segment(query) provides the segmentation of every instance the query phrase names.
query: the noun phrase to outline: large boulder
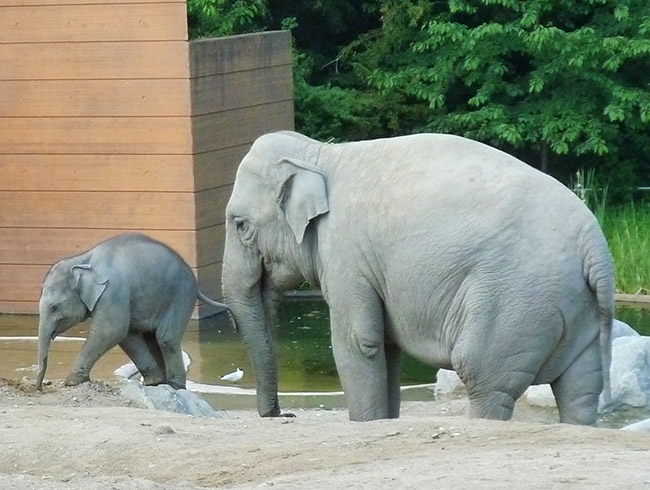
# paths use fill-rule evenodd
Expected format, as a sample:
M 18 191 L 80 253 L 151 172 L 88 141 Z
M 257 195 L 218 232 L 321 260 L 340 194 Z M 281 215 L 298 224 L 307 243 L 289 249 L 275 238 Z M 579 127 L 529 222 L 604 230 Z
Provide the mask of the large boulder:
M 612 404 L 607 408 L 614 410 L 627 406 L 636 407 L 642 407 L 650 405 L 650 337 L 644 336 L 627 336 L 614 339 L 612 350 L 612 364 L 610 373 L 612 394 Z
M 439 369 L 436 374 L 435 392 L 441 394 L 459 394 L 465 392 L 465 388 L 463 383 L 454 370 Z
M 611 336 L 612 341 L 617 338 L 622 337 L 631 336 L 636 337 L 640 334 L 631 327 L 627 324 L 619 320 L 615 319 L 613 321 Z
M 176 390 L 169 385 L 145 386 L 136 381 L 126 381 L 121 387 L 121 394 L 125 397 L 146 405 L 148 408 L 190 415 L 199 417 L 216 418 L 221 417 L 224 415 L 214 410 L 202 397 L 190 391 L 182 389 Z
M 541 385 L 534 385 L 529 387 L 524 394 L 524 397 L 528 404 L 541 407 L 556 407 L 556 400 L 549 384 L 545 384 Z

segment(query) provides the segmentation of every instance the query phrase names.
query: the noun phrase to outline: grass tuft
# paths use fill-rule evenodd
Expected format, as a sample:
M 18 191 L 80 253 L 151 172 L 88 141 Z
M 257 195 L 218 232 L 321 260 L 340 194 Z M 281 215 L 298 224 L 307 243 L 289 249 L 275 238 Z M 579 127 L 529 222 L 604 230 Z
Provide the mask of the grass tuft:
M 636 294 L 650 294 L 650 203 L 640 204 L 630 203 L 623 206 L 608 207 L 600 223 L 608 242 L 614 263 L 616 290 L 621 293 Z
M 570 186 L 573 190 L 592 211 L 598 220 L 608 242 L 614 265 L 616 291 L 620 293 L 633 294 L 650 294 L 650 202 L 640 203 L 631 202 L 621 205 L 615 205 L 608 203 L 607 194 L 607 187 L 598 185 L 593 171 L 577 173 Z

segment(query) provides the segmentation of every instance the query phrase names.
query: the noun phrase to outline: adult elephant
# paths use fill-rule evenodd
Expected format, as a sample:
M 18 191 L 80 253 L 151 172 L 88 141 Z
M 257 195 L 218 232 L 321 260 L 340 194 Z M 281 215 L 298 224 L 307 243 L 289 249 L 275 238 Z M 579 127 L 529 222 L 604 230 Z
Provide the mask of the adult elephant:
M 323 144 L 296 133 L 282 132 L 261 136 L 241 162 L 226 213 L 226 244 L 223 268 L 223 291 L 255 368 L 258 411 L 261 416 L 281 416 L 277 395 L 277 372 L 269 324 L 282 292 L 304 278 L 322 290 L 330 309 L 332 347 L 351 420 L 359 421 L 400 416 L 400 352 L 405 351 L 429 365 L 456 370 L 468 389 L 471 416 L 509 420 L 516 400 L 530 384 L 551 383 L 563 422 L 595 424 L 598 398 L 608 379 L 611 351 L 610 335 L 614 305 L 612 264 L 606 241 L 593 215 L 574 194 L 550 177 L 500 151 L 480 143 L 452 135 L 426 134 L 341 144 Z
M 219 307 L 226 306 L 208 298 L 199 291 L 196 279 L 191 269 L 177 253 L 162 243 L 138 233 L 126 233 L 109 239 L 81 254 L 61 260 L 54 265 L 45 277 L 39 304 L 39 333 L 37 389 L 41 389 L 46 370 L 50 343 L 56 336 L 88 318 L 92 318 L 88 336 L 64 384 L 76 385 L 89 380 L 90 372 L 97 360 L 112 347 L 119 344 L 142 374 L 146 385 L 168 384 L 174 388 L 186 388 L 186 376 L 181 347 L 181 341 L 197 299 Z

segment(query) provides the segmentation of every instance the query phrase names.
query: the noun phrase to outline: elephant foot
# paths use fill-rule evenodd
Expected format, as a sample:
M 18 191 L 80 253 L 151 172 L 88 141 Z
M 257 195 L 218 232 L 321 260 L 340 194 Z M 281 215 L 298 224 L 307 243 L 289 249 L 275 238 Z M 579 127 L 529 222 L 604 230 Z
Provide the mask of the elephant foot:
M 166 381 L 164 377 L 158 374 L 143 374 L 143 384 L 146 386 L 156 386 L 162 384 L 164 384 Z
M 296 414 L 289 412 L 280 412 L 279 410 L 276 412 L 269 412 L 262 415 L 261 416 L 261 417 L 266 418 L 296 418 Z
M 90 379 L 88 375 L 84 375 L 77 373 L 72 372 L 65 378 L 64 385 L 67 386 L 76 386 L 85 382 L 88 382 Z

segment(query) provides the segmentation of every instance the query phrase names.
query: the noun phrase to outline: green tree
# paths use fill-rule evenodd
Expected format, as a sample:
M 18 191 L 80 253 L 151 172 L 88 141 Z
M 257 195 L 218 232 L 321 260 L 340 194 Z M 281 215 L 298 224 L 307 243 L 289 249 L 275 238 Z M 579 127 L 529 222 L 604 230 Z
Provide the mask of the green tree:
M 641 157 L 650 149 L 650 93 L 647 74 L 650 70 L 650 3 L 640 0 L 617 1 L 599 0 L 578 1 L 560 0 L 452 0 L 444 3 L 419 0 L 386 0 L 381 2 L 381 27 L 363 35 L 343 50 L 342 59 L 351 67 L 358 79 L 377 95 L 376 99 L 402 97 L 419 116 L 411 117 L 412 131 L 436 131 L 462 134 L 514 152 L 543 169 L 568 174 L 583 166 L 598 166 L 606 173 L 622 175 L 628 183 L 637 179 L 644 170 Z
M 205 37 L 217 37 L 263 30 L 264 26 L 264 21 L 268 13 L 267 0 L 187 0 L 188 30 L 190 40 Z

